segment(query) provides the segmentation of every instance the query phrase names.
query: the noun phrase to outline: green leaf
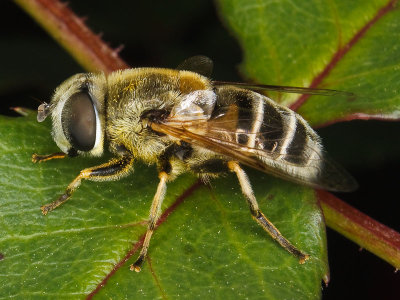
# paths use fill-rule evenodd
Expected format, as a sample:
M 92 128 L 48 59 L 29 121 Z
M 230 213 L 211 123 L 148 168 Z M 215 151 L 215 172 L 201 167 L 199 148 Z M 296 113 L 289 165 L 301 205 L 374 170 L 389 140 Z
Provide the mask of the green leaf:
M 313 96 L 308 99 L 294 95 L 272 96 L 283 104 L 299 106 L 298 100 L 308 100 L 299 111 L 310 123 L 317 126 L 342 120 L 361 119 L 400 119 L 400 108 L 400 47 L 398 47 L 398 33 L 400 29 L 400 11 L 396 5 L 397 1 L 380 0 L 370 1 L 357 0 L 353 1 L 338 0 L 326 2 L 321 1 L 219 0 L 220 12 L 227 24 L 239 41 L 244 53 L 244 62 L 240 68 L 246 77 L 261 83 L 324 88 L 355 92 L 355 98 L 333 96 L 329 97 Z
M 34 114 L 24 118 L 0 118 L 0 173 L 0 215 L 0 298 L 32 298 L 40 296 L 51 299 L 83 298 L 92 293 L 100 298 L 127 299 L 182 298 L 221 298 L 316 299 L 320 297 L 321 278 L 328 278 L 324 224 L 312 190 L 270 177 L 255 171 L 248 171 L 261 209 L 289 240 L 312 257 L 303 266 L 275 242 L 251 219 L 248 207 L 232 174 L 212 181 L 211 187 L 200 185 L 181 202 L 175 200 L 197 181 L 193 176 L 185 175 L 170 183 L 163 209 L 172 212 L 158 227 L 152 239 L 148 259 L 140 273 L 128 271 L 137 255 L 137 250 L 125 264 L 118 265 L 132 249 L 137 249 L 137 243 L 146 231 L 145 223 L 157 183 L 156 168 L 137 164 L 133 175 L 116 182 L 84 182 L 69 201 L 46 216 L 41 215 L 39 207 L 59 196 L 81 169 L 104 162 L 107 158 L 69 158 L 37 164 L 30 162 L 33 152 L 44 154 L 59 151 L 50 136 L 50 122 L 37 123 Z M 95 288 L 106 278 L 108 279 L 100 289 Z

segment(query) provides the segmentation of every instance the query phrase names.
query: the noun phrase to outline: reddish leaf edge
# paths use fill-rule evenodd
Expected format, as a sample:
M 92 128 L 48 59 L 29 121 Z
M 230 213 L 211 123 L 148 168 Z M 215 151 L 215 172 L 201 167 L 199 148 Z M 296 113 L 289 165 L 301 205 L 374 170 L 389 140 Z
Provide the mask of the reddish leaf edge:
M 87 295 L 86 299 L 89 300 L 93 298 L 106 284 L 111 277 L 139 250 L 143 244 L 145 234 L 143 234 L 136 243 L 133 244 L 131 249 L 127 253 L 114 267 L 104 278 L 96 287 L 91 293 Z M 167 220 L 168 216 L 172 214 L 183 202 L 199 188 L 204 184 L 200 181 L 202 180 L 198 180 L 193 184 L 180 195 L 162 214 L 159 219 L 156 225 L 155 232 L 159 226 L 160 226 Z M 147 263 L 158 288 L 159 288 L 161 295 L 165 295 L 165 294 L 159 283 L 151 264 L 151 260 L 147 259 Z M 133 277 L 136 274 L 132 274 Z
M 314 78 L 309 87 L 312 88 L 317 88 L 321 83 L 330 73 L 334 68 L 340 61 L 357 43 L 361 38 L 365 36 L 369 29 L 388 13 L 396 7 L 398 0 L 391 0 L 377 12 L 373 18 L 369 21 L 357 32 L 354 35 L 350 40 L 350 41 L 343 46 L 339 43 L 337 51 L 334 54 L 329 62 L 321 72 Z M 296 101 L 289 106 L 292 110 L 296 111 L 309 99 L 311 95 L 304 94 L 299 97 Z M 360 118 L 363 119 L 366 117 L 362 118 L 364 114 L 353 114 L 343 119 L 343 121 L 348 121 L 348 117 L 352 120 Z M 376 116 L 379 121 L 380 115 L 370 115 L 369 119 L 373 119 Z M 334 123 L 342 121 L 338 120 Z
M 365 121 L 372 120 L 390 122 L 396 122 L 400 121 L 400 117 L 387 115 L 377 114 L 355 113 L 353 113 L 342 118 L 338 118 L 330 121 L 313 126 L 313 128 L 321 128 L 329 126 L 338 123 L 346 122 L 356 120 L 361 120 Z
M 327 191 L 320 190 L 316 190 L 316 195 L 323 212 L 327 226 L 331 228 L 356 243 L 361 247 L 373 253 L 393 266 L 396 272 L 400 267 L 400 233 L 382 224 L 363 213 L 346 203 Z

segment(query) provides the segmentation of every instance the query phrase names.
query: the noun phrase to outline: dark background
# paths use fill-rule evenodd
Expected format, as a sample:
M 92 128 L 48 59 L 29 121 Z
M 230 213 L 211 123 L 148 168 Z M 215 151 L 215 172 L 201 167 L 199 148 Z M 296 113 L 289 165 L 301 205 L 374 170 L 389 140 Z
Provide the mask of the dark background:
M 121 56 L 128 64 L 135 67 L 142 66 L 174 67 L 187 57 L 203 53 L 215 61 L 214 78 L 218 80 L 242 81 L 238 73 L 238 65 L 241 61 L 241 50 L 233 37 L 222 24 L 218 17 L 212 1 L 193 0 L 189 1 L 153 1 L 147 4 L 143 1 L 114 1 L 71 1 L 71 7 L 78 15 L 88 17 L 86 22 L 91 29 L 98 33 L 102 32 L 104 40 L 114 48 L 124 44 Z M 349 194 L 341 194 L 339 197 L 373 218 L 398 231 L 400 227 L 397 205 L 399 198 L 397 187 L 399 183 L 400 151 L 399 135 L 400 123 L 393 122 L 361 121 L 346 122 L 318 130 L 329 153 L 356 177 L 360 185 L 359 191 Z M 18 117 L 9 107 L 20 106 L 36 109 L 38 102 L 33 98 L 48 101 L 53 89 L 63 80 L 75 73 L 82 72 L 82 68 L 32 20 L 11 1 L 0 1 L 0 114 Z M 395 274 L 393 267 L 367 251 L 360 251 L 358 246 L 332 230 L 327 229 L 331 280 L 328 287 L 323 287 L 323 299 L 399 299 L 400 283 L 400 274 Z M 351 157 L 349 153 L 358 153 Z

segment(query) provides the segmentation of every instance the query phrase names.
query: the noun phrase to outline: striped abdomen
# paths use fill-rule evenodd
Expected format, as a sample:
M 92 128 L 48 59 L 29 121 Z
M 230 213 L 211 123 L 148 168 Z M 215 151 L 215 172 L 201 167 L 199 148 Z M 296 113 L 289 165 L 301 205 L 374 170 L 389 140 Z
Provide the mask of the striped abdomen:
M 306 165 L 312 163 L 315 156 L 320 154 L 321 148 L 318 135 L 313 130 L 300 115 L 285 107 L 278 105 L 270 99 L 264 96 L 252 91 L 229 86 L 224 86 L 217 89 L 218 100 L 210 121 L 221 124 L 222 129 L 227 122 L 227 118 L 238 120 L 231 126 L 230 131 L 234 131 L 231 138 L 236 142 L 251 149 L 255 149 L 262 150 L 265 154 L 261 158 L 268 154 L 273 160 L 302 165 Z
M 331 190 L 349 190 L 354 188 L 354 181 L 344 170 L 328 159 L 324 155 L 319 136 L 315 132 L 300 115 L 289 109 L 277 104 L 267 97 L 250 90 L 243 89 L 232 86 L 222 86 L 216 88 L 217 102 L 210 119 L 210 134 L 214 136 L 220 135 L 220 139 L 241 146 L 240 150 L 249 155 L 255 157 L 265 165 L 265 171 L 274 175 L 316 187 L 321 187 Z

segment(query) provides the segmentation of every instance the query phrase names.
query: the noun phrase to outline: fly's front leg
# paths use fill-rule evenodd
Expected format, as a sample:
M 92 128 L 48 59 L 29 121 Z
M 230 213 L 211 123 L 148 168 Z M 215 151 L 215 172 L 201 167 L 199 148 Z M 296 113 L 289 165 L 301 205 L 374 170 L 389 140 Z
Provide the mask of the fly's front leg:
M 58 152 L 56 153 L 55 153 L 47 155 L 42 155 L 36 154 L 36 153 L 32 155 L 32 162 L 37 163 L 43 162 L 54 159 L 61 159 L 66 157 L 68 155 L 62 152 Z
M 240 167 L 238 163 L 234 161 L 228 162 L 228 166 L 231 171 L 236 173 L 243 193 L 249 205 L 252 216 L 263 229 L 285 249 L 299 259 L 299 263 L 303 264 L 309 257 L 309 255 L 303 253 L 299 250 L 284 237 L 279 231 L 265 216 L 259 208 L 257 201 L 255 197 L 248 178 L 244 170 Z
M 80 186 L 82 179 L 86 179 L 94 181 L 109 181 L 116 180 L 129 173 L 129 169 L 130 170 L 134 161 L 132 155 L 128 154 L 118 158 L 113 159 L 108 162 L 101 165 L 89 168 L 83 169 L 80 173 L 68 186 L 64 194 L 62 194 L 56 201 L 42 206 L 41 209 L 43 214 L 45 215 L 68 200 L 72 195 L 75 190 Z
M 151 206 L 149 219 L 148 226 L 142 248 L 138 258 L 135 263 L 130 266 L 130 270 L 135 270 L 136 272 L 140 272 L 142 263 L 144 262 L 149 246 L 150 240 L 158 220 L 160 215 L 161 210 L 161 206 L 165 196 L 166 190 L 166 183 L 168 179 L 168 174 L 162 170 L 159 174 L 160 181 L 158 185 L 157 190 L 152 202 Z
M 67 156 L 72 157 L 76 157 L 78 154 L 76 150 L 72 148 L 70 148 L 67 154 L 63 152 L 58 152 L 46 155 L 42 155 L 34 153 L 32 156 L 32 162 L 34 163 L 38 163 L 43 162 L 54 159 L 61 159 L 67 157 Z

